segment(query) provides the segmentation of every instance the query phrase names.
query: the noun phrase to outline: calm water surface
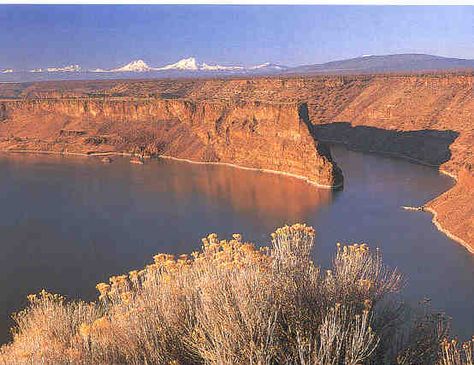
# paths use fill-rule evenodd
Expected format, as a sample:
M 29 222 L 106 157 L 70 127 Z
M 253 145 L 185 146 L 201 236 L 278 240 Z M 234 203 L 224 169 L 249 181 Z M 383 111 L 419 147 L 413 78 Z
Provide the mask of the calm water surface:
M 305 222 L 314 226 L 318 232 L 315 258 L 324 266 L 328 265 L 335 250 L 335 242 L 366 242 L 381 249 L 388 264 L 398 267 L 407 276 L 408 285 L 404 292 L 407 300 L 415 302 L 425 297 L 431 298 L 434 306 L 443 309 L 454 318 L 454 329 L 464 338 L 474 333 L 473 305 L 474 301 L 474 256 L 435 229 L 428 213 L 403 211 L 400 205 L 419 205 L 448 189 L 453 182 L 433 169 L 398 160 L 348 151 L 341 147 L 333 146 L 333 155 L 345 173 L 345 189 L 339 193 L 318 189 L 299 180 L 282 176 L 236 169 L 231 167 L 198 165 L 166 160 L 156 160 L 143 165 L 130 164 L 126 159 L 116 158 L 112 164 L 103 164 L 99 160 L 73 157 L 23 155 L 0 155 L 0 340 L 6 340 L 10 314 L 25 304 L 25 296 L 43 288 L 75 298 L 79 297 L 90 300 L 96 297 L 95 284 L 113 275 L 142 267 L 158 252 L 182 253 L 200 248 L 200 238 L 211 232 L 224 236 L 241 231 L 246 238 L 261 244 L 269 243 L 269 232 L 286 223 Z

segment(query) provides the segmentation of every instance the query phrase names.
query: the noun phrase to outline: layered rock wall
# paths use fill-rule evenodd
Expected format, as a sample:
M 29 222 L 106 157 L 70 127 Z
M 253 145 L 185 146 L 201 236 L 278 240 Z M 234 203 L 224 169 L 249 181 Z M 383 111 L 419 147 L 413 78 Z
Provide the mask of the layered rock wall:
M 458 179 L 456 186 L 426 205 L 436 213 L 435 219 L 440 228 L 470 249 L 474 249 L 474 215 L 473 208 L 474 156 L 472 147 L 474 143 L 474 75 L 470 73 L 461 74 L 437 73 L 431 74 L 397 75 L 323 76 L 312 77 L 227 79 L 157 80 L 50 82 L 0 85 L 0 98 L 11 100 L 38 100 L 45 105 L 52 100 L 93 100 L 101 102 L 128 99 L 136 100 L 126 107 L 119 103 L 113 107 L 132 115 L 142 115 L 131 123 L 123 121 L 113 123 L 109 120 L 96 130 L 97 123 L 93 116 L 96 104 L 90 106 L 91 112 L 78 112 L 82 107 L 79 101 L 71 101 L 70 112 L 60 117 L 41 109 L 37 111 L 41 118 L 25 115 L 16 117 L 17 128 L 0 127 L 0 136 L 11 139 L 2 145 L 9 146 L 14 139 L 29 138 L 51 141 L 48 148 L 78 148 L 76 144 L 67 144 L 62 141 L 68 138 L 75 140 L 85 137 L 63 135 L 52 138 L 48 125 L 55 125 L 56 134 L 67 119 L 67 127 L 73 129 L 75 123 L 91 122 L 92 136 L 97 135 L 97 149 L 114 148 L 120 150 L 129 148 L 149 135 L 150 120 L 167 133 L 163 143 L 172 155 L 189 156 L 201 154 L 199 159 L 239 160 L 241 165 L 250 158 L 244 153 L 251 152 L 257 166 L 263 166 L 256 151 L 240 152 L 254 113 L 257 120 L 270 113 L 279 122 L 259 124 L 262 135 L 255 140 L 262 150 L 265 143 L 281 138 L 294 146 L 299 145 L 288 131 L 295 131 L 295 125 L 301 126 L 300 116 L 283 120 L 278 110 L 293 104 L 291 115 L 295 115 L 296 105 L 307 105 L 306 124 L 311 123 L 313 135 L 319 140 L 343 143 L 354 149 L 391 155 L 434 166 Z M 314 163 L 301 163 L 305 147 L 285 151 L 289 166 L 263 158 L 271 167 L 319 178 L 321 183 L 336 182 L 338 173 L 331 163 L 329 156 L 318 142 L 309 152 Z M 166 123 L 156 123 L 155 119 L 144 120 L 147 107 L 132 107 L 133 103 L 162 103 L 164 99 L 172 111 L 173 100 L 179 104 Z M 203 105 L 208 105 L 205 114 L 217 107 L 209 124 L 207 119 L 198 116 Z M 9 120 L 10 110 L 0 106 L 0 126 Z M 193 115 L 186 106 L 186 100 L 192 100 L 197 109 Z M 231 146 L 225 143 L 227 134 L 236 140 Z M 211 134 L 218 143 L 210 143 L 205 131 Z M 113 144 L 99 143 L 103 138 L 113 140 Z M 310 170 L 313 165 L 323 166 L 321 171 Z M 252 106 L 253 113 L 248 111 L 242 104 Z M 307 135 L 298 140 L 302 143 L 309 140 Z M 233 128 L 232 118 L 240 120 Z M 181 123 L 184 119 L 196 122 Z M 235 113 L 227 114 L 235 106 Z M 317 155 L 327 156 L 322 161 Z M 223 104 L 225 108 L 210 105 Z M 42 124 L 32 123 L 34 118 Z M 82 120 L 80 115 L 85 115 L 87 120 Z M 133 133 L 129 131 L 130 126 L 134 126 Z M 162 111 L 167 108 L 154 106 Z M 288 127 L 283 134 L 283 125 Z M 319 151 L 315 158 L 314 150 Z
M 342 186 L 342 173 L 332 161 L 329 151 L 321 147 L 313 138 L 308 127 L 307 111 L 304 119 L 300 114 L 307 108 L 302 103 L 265 103 L 254 101 L 233 102 L 149 99 L 119 99 L 100 100 L 89 98 L 49 98 L 6 101 L 0 102 L 3 118 L 0 127 L 0 144 L 3 149 L 13 150 L 36 150 L 83 153 L 120 152 L 162 155 L 193 161 L 227 163 L 242 167 L 274 171 L 299 177 L 321 186 L 333 188 Z

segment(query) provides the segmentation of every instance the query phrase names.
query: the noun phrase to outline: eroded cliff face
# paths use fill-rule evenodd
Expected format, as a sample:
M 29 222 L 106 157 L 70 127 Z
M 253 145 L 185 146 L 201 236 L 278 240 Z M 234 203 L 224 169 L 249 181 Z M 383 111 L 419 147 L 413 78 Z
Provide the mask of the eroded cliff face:
M 263 161 L 274 169 L 282 169 L 323 181 L 337 184 L 338 169 L 331 163 L 330 155 L 318 143 L 309 150 L 310 156 L 307 162 L 300 156 L 309 152 L 298 143 L 313 143 L 309 135 L 297 137 L 291 134 L 302 126 L 301 119 L 312 124 L 312 133 L 317 140 L 344 143 L 352 149 L 393 155 L 434 166 L 456 178 L 457 186 L 425 205 L 436 214 L 435 219 L 442 229 L 470 249 L 474 251 L 474 188 L 474 156 L 472 148 L 474 144 L 474 74 L 439 74 L 334 76 L 234 79 L 152 80 L 53 82 L 0 85 L 0 99 L 35 101 L 43 105 L 71 99 L 68 113 L 49 113 L 48 107 L 36 109 L 37 118 L 22 112 L 14 116 L 15 122 L 8 127 L 0 127 L 0 135 L 5 139 L 0 147 L 23 146 L 41 144 L 46 148 L 93 150 L 127 150 L 133 146 L 152 148 L 177 156 L 200 156 L 199 160 L 249 161 L 248 152 L 255 158 L 255 166 L 263 166 Z M 99 122 L 96 100 L 117 101 L 125 98 L 133 98 L 133 102 L 126 107 L 118 102 L 110 108 L 118 110 L 113 122 L 106 118 Z M 7 120 L 12 120 L 10 107 L 2 107 L 0 102 L 0 126 Z M 159 112 L 154 120 L 145 106 L 134 107 L 135 103 L 168 105 L 154 106 Z M 74 135 L 74 131 L 57 132 L 66 128 L 81 130 L 88 122 L 92 131 L 83 136 Z M 243 153 L 241 148 L 249 134 L 255 139 L 258 149 L 247 148 Z M 285 154 L 278 163 L 265 154 L 284 149 Z M 296 117 L 298 105 L 307 105 L 307 118 Z M 259 133 L 250 132 L 254 115 L 259 122 Z M 87 107 L 92 111 L 83 112 L 80 100 L 95 101 Z M 268 114 L 278 123 L 262 122 Z M 283 108 L 292 118 L 281 117 Z M 118 118 L 119 114 L 132 116 L 124 120 Z M 156 140 L 155 147 L 148 144 L 148 140 Z M 320 171 L 312 169 L 315 164 L 322 167 Z M 266 142 L 280 147 L 265 147 Z M 38 140 L 25 143 L 26 138 Z M 293 162 L 282 163 L 286 157 Z M 295 149 L 284 148 L 288 143 Z M 54 125 L 55 135 L 49 128 Z M 84 139 L 83 143 L 70 142 Z M 35 118 L 43 123 L 33 123 Z M 214 115 L 209 118 L 202 115 Z
M 336 114 L 331 116 L 330 120 L 321 120 L 316 127 L 316 136 L 323 141 L 333 141 L 343 143 L 353 149 L 358 150 L 388 154 L 437 167 L 457 180 L 456 185 L 450 190 L 425 205 L 434 215 L 434 223 L 444 232 L 474 253 L 474 112 L 474 77 L 470 75 L 428 75 L 422 76 L 376 77 L 369 83 Z
M 474 255 L 474 179 L 473 172 L 468 170 L 467 168 L 463 168 L 457 175 L 457 183 L 454 187 L 427 204 L 426 208 L 434 214 L 434 222 L 438 227 L 441 230 L 449 236 L 463 244 Z
M 121 152 L 162 155 L 199 162 L 213 162 L 233 164 L 242 167 L 279 172 L 305 179 L 312 183 L 329 188 L 342 187 L 342 173 L 332 160 L 329 151 L 320 146 L 312 136 L 308 127 L 307 111 L 304 119 L 301 114 L 306 110 L 305 104 L 291 103 L 265 103 L 254 101 L 233 102 L 149 99 L 128 100 L 121 98 L 102 100 L 88 99 L 55 98 L 6 101 L 0 102 L 0 148 L 10 150 L 34 150 L 87 153 L 110 152 Z

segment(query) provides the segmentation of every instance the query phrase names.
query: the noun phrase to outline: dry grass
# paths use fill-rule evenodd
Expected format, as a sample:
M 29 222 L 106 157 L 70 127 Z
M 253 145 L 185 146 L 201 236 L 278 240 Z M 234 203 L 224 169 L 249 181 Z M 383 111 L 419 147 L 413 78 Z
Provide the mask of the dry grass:
M 214 233 L 203 239 L 202 251 L 176 258 L 165 254 L 155 255 L 153 263 L 142 270 L 110 278 L 110 282 L 97 284 L 100 295 L 95 303 L 68 302 L 60 296 L 44 292 L 29 297 L 30 305 L 16 316 L 13 343 L 1 347 L 0 362 L 6 364 L 198 364 L 220 365 L 241 364 L 350 365 L 369 364 L 472 365 L 472 342 L 462 345 L 446 340 L 447 329 L 445 317 L 427 310 L 418 314 L 408 311 L 399 300 L 398 294 L 404 283 L 399 273 L 386 267 L 379 252 L 372 252 L 367 245 L 338 246 L 332 269 L 323 273 L 311 260 L 315 231 L 310 227 L 298 224 L 278 229 L 272 236 L 272 247 L 257 249 L 237 234 L 230 240 L 220 241 Z

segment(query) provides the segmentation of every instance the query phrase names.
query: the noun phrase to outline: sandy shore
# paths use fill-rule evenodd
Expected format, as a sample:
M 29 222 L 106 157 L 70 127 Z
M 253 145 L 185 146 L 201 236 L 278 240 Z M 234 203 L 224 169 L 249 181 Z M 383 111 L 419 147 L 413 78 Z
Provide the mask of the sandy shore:
M 319 188 L 335 190 L 341 188 L 343 184 L 339 184 L 335 186 L 319 184 L 311 180 L 304 176 L 280 171 L 267 169 L 254 168 L 223 162 L 213 162 L 197 161 L 165 155 L 158 155 L 157 158 L 161 158 L 201 165 L 222 165 L 245 170 L 269 173 L 281 175 L 296 178 L 304 181 L 309 184 Z M 118 152 L 96 152 L 84 153 L 78 152 L 56 151 L 32 150 L 27 149 L 15 150 L 4 150 L 1 152 L 16 153 L 41 154 L 58 155 L 68 155 L 88 157 L 120 156 L 124 156 L 131 157 L 136 155 L 130 153 Z
M 474 248 L 470 246 L 467 242 L 453 234 L 447 230 L 443 228 L 439 222 L 437 220 L 437 212 L 431 208 L 427 207 L 424 207 L 424 211 L 426 211 L 432 214 L 433 216 L 432 221 L 438 230 L 467 249 L 471 254 L 474 254 Z
M 335 190 L 341 188 L 343 184 L 339 184 L 335 186 L 319 184 L 315 182 L 310 180 L 306 177 L 301 175 L 294 174 L 280 171 L 267 169 L 254 168 L 242 166 L 230 163 L 220 162 L 210 162 L 196 161 L 164 155 L 159 155 L 158 157 L 172 160 L 185 162 L 194 164 L 209 165 L 216 165 L 229 166 L 235 168 L 252 171 L 262 172 L 276 174 L 296 178 L 302 180 L 311 185 L 315 186 L 319 188 Z
M 274 170 L 253 168 L 238 165 L 230 163 L 218 162 L 211 162 L 195 161 L 187 159 L 164 155 L 159 155 L 158 158 L 161 158 L 195 164 L 206 165 L 220 165 L 252 171 L 256 171 L 281 175 L 296 178 L 304 181 L 309 184 L 319 188 L 330 189 L 337 189 L 341 187 L 341 184 L 337 186 L 329 186 L 316 183 L 303 176 Z M 120 156 L 132 157 L 134 155 L 130 153 L 118 152 L 99 152 L 83 153 L 77 152 L 55 151 L 29 150 L 26 149 L 22 150 L 3 150 L 3 152 L 14 153 L 42 154 L 59 155 L 70 155 L 87 157 Z M 447 230 L 443 228 L 437 220 L 437 213 L 431 208 L 422 205 L 423 209 L 408 207 L 401 207 L 407 210 L 413 210 L 427 212 L 431 213 L 433 215 L 432 222 L 438 230 L 467 249 L 469 252 L 474 254 L 474 249 L 466 242 L 462 239 L 456 236 Z M 422 161 L 402 155 L 384 153 L 384 155 L 396 157 L 427 166 L 436 167 L 436 166 L 425 163 Z M 451 177 L 457 182 L 457 177 L 453 174 L 444 170 L 440 169 L 439 172 L 445 174 Z M 377 152 L 369 152 L 372 153 L 381 154 Z M 332 143 L 339 143 L 337 142 L 331 142 Z
M 14 149 L 1 150 L 1 152 L 12 153 L 40 154 L 55 155 L 68 155 L 88 157 L 92 157 L 115 156 L 126 156 L 130 157 L 134 155 L 130 153 L 118 152 L 100 152 L 84 153 L 78 152 L 56 151 L 35 150 L 23 149 L 18 150 Z
M 403 210 L 413 211 L 430 212 L 433 216 L 432 221 L 436 228 L 441 232 L 454 241 L 458 243 L 468 250 L 470 253 L 474 254 L 474 248 L 468 244 L 465 240 L 455 235 L 446 229 L 438 222 L 437 217 L 437 212 L 433 209 L 424 205 L 420 207 L 408 207 L 402 206 Z M 436 168 L 440 168 L 437 170 L 442 174 L 446 175 L 452 178 L 457 185 L 458 180 L 457 176 L 454 174 L 441 168 L 437 165 L 431 164 L 421 160 L 410 157 L 406 155 L 395 153 L 391 153 L 375 151 L 370 150 L 366 151 L 362 149 L 353 150 L 355 151 L 380 155 L 397 158 L 418 164 L 425 166 Z M 341 141 L 324 139 L 320 141 L 326 143 L 339 144 L 343 145 L 350 150 L 349 144 Z M 433 200 L 437 198 L 431 199 Z
M 459 237 L 444 229 L 437 219 L 437 212 L 433 209 L 423 205 L 418 207 L 406 206 L 401 206 L 401 208 L 408 211 L 419 212 L 427 212 L 432 214 L 432 221 L 435 226 L 439 231 L 458 243 L 468 250 L 469 252 L 474 254 L 474 249 L 465 241 Z

